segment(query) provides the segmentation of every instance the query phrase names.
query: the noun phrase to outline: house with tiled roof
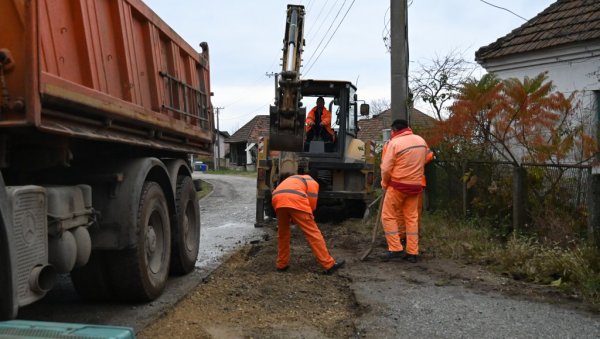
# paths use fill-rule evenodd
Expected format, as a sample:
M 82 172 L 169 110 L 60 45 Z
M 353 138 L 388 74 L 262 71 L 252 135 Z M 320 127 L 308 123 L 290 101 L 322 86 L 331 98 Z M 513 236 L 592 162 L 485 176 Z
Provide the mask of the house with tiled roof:
M 230 167 L 243 170 L 255 170 L 257 144 L 260 137 L 268 137 L 269 133 L 269 115 L 257 115 L 233 134 L 225 142 L 229 144 L 230 160 Z
M 382 131 L 390 129 L 391 121 L 391 109 L 389 109 L 369 119 L 358 120 L 359 131 L 358 134 L 358 138 L 364 141 L 370 140 L 383 141 L 383 133 Z M 417 133 L 433 126 L 436 120 L 430 116 L 415 108 L 411 108 L 409 118 L 411 127 Z
M 495 73 L 500 79 L 534 77 L 543 72 L 547 72 L 548 78 L 553 81 L 556 90 L 569 95 L 576 92 L 574 105 L 581 111 L 577 113 L 584 125 L 589 126 L 588 133 L 598 135 L 598 124 L 600 120 L 600 0 L 558 0 L 533 18 L 498 40 L 479 49 L 475 54 L 475 60 L 489 72 Z

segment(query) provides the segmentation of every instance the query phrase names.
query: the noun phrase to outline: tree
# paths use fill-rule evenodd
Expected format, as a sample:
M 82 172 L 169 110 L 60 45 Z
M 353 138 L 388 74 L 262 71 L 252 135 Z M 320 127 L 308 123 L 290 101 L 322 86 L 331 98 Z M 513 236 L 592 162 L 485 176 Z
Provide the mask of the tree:
M 389 99 L 383 98 L 379 98 L 381 99 L 375 99 L 370 102 L 370 113 L 373 117 L 391 108 L 391 103 Z
M 420 100 L 430 105 L 439 120 L 444 120 L 444 113 L 457 95 L 462 83 L 468 81 L 477 67 L 476 65 L 467 61 L 460 55 L 456 52 L 452 52 L 443 57 L 436 57 L 426 64 L 422 63 L 418 63 L 417 68 L 409 77 L 409 83 L 413 96 L 412 100 L 415 102 Z
M 486 74 L 479 80 L 469 80 L 462 85 L 456 98 L 450 109 L 450 117 L 436 126 L 438 134 L 443 136 L 432 142 L 444 145 L 444 149 L 464 154 L 466 150 L 475 149 L 479 157 L 492 158 L 501 158 L 518 166 L 524 161 L 559 164 L 565 160 L 583 162 L 592 158 L 597 148 L 593 138 L 585 132 L 585 126 L 574 118 L 576 112 L 572 103 L 574 94 L 568 97 L 559 92 L 553 92 L 553 83 L 547 79 L 546 73 L 542 73 L 532 78 L 525 77 L 523 81 L 515 78 L 500 81 L 492 74 Z M 581 156 L 574 158 L 574 152 L 578 152 Z

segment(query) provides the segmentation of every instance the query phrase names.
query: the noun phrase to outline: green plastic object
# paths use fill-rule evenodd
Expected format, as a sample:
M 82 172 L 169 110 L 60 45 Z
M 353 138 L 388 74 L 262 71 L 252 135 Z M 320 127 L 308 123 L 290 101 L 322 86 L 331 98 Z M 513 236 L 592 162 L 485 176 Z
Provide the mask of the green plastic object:
M 29 339 L 50 338 L 67 339 L 95 339 L 99 338 L 122 339 L 127 339 L 136 338 L 132 328 L 126 327 L 80 324 L 50 322 L 19 320 L 12 320 L 0 322 L 0 338 Z

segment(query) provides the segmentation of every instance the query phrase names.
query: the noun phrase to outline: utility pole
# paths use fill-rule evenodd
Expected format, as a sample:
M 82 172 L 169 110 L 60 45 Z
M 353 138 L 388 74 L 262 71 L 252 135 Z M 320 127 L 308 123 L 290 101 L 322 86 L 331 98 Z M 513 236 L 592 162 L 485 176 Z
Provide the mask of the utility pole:
M 219 113 L 221 109 L 225 109 L 222 107 L 217 107 L 215 108 L 214 108 L 216 113 L 217 129 L 216 139 L 217 145 L 217 157 L 215 163 L 215 170 L 219 170 L 220 168 L 220 138 L 219 119 Z
M 266 76 L 270 78 L 270 77 L 274 77 L 275 85 L 274 87 L 275 91 L 275 100 L 274 98 L 275 105 L 277 105 L 277 101 L 278 95 L 277 91 L 278 85 L 278 79 L 279 73 L 272 72 L 270 73 L 266 72 L 265 75 Z
M 407 0 L 390 0 L 391 52 L 391 102 L 392 110 L 391 115 L 392 121 L 396 119 L 402 119 L 409 120 L 408 107 L 408 63 L 409 59 L 408 42 L 407 15 Z

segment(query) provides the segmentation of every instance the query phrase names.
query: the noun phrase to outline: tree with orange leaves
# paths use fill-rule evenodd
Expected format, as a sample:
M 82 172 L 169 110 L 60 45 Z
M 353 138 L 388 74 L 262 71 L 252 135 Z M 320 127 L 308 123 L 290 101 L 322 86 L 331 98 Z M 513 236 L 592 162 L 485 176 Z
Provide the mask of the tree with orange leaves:
M 582 163 L 591 159 L 597 150 L 596 142 L 585 130 L 585 125 L 575 120 L 575 108 L 572 102 L 575 94 L 565 97 L 561 92 L 554 92 L 552 82 L 548 81 L 546 73 L 542 73 L 532 78 L 525 77 L 523 81 L 514 78 L 501 81 L 492 74 L 486 74 L 479 80 L 469 80 L 463 84 L 457 97 L 450 110 L 450 115 L 448 119 L 439 123 L 433 135 L 438 135 L 429 143 L 445 150 L 448 155 L 457 155 L 461 158 L 500 159 L 511 162 L 518 167 L 522 162 L 553 163 L 558 164 L 566 161 Z

